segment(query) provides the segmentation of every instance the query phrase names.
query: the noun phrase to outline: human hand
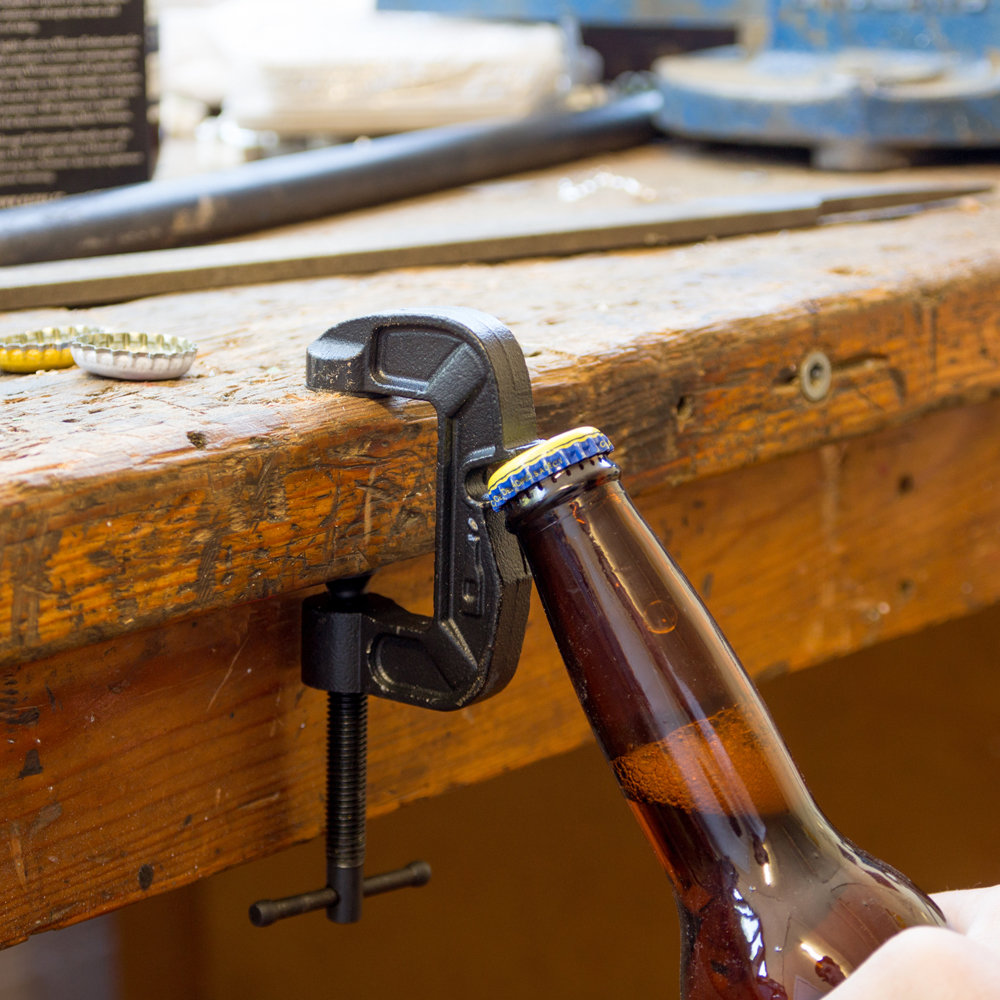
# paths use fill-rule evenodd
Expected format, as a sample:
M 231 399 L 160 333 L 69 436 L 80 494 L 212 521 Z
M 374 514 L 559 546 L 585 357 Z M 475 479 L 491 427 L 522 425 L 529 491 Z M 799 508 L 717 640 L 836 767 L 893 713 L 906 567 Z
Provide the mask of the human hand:
M 933 897 L 948 920 L 949 928 L 919 927 L 905 930 L 884 944 L 843 983 L 830 994 L 832 1000 L 893 1000 L 898 997 L 907 1000 L 1000 1000 L 1000 886 L 941 893 Z

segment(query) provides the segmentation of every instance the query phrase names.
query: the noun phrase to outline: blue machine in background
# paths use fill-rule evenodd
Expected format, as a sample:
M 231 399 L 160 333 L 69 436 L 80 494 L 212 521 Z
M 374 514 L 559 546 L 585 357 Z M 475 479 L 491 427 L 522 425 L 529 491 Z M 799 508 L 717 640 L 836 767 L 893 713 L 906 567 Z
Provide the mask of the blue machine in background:
M 771 0 L 766 15 L 762 44 L 754 50 L 749 43 L 660 61 L 657 66 L 665 100 L 660 126 L 677 133 L 706 138 L 802 145 L 812 148 L 815 165 L 832 169 L 874 169 L 904 164 L 918 151 L 939 148 L 979 148 L 1000 145 L 1000 8 L 986 0 Z
M 464 0 L 378 0 L 382 8 L 430 10 L 473 16 L 550 20 L 572 17 L 582 25 L 642 28 L 733 28 L 737 44 L 662 57 L 652 65 L 665 97 L 658 123 L 667 133 L 703 139 L 811 148 L 815 165 L 829 169 L 876 169 L 905 164 L 923 150 L 1000 148 L 1000 2 L 996 0 Z

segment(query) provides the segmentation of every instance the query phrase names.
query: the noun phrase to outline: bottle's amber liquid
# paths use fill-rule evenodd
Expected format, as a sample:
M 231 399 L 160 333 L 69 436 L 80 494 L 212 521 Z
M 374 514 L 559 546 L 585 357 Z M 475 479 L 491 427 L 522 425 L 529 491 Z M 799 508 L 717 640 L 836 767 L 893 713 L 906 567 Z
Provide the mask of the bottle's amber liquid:
M 813 1000 L 831 991 L 881 944 L 904 927 L 944 923 L 935 905 L 893 869 L 858 850 L 829 824 L 807 790 L 749 678 L 699 597 L 636 511 L 608 462 L 565 472 L 528 499 L 512 519 L 579 699 L 625 794 L 673 884 L 682 920 L 682 1000 Z
M 688 1000 L 814 1000 L 842 982 L 877 946 L 908 925 L 943 923 L 935 908 L 896 871 L 864 854 L 840 836 L 825 836 L 828 825 L 819 815 L 809 824 L 783 806 L 782 792 L 767 763 L 767 752 L 735 706 L 679 729 L 657 744 L 646 744 L 612 762 L 632 809 L 674 883 L 681 917 L 683 946 L 682 995 Z

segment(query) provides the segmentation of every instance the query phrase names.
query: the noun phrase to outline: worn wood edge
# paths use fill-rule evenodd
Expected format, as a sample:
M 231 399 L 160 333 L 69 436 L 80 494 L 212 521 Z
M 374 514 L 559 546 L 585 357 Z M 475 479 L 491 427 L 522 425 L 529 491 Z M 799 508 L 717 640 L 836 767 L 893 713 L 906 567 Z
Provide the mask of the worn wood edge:
M 298 595 L 289 595 L 160 627 L 7 671 L 0 683 L 4 810 L 0 879 L 6 899 L 0 941 L 13 943 L 26 935 L 94 915 L 315 837 L 322 825 L 324 698 L 300 685 L 297 659 Z M 648 493 L 639 506 L 701 592 L 752 675 L 774 676 L 974 611 L 1000 600 L 1000 495 L 994 484 L 1000 457 L 1000 400 L 973 407 L 939 412 L 903 427 Z M 374 700 L 371 711 L 369 805 L 372 816 L 576 747 L 590 736 L 536 605 L 518 672 L 510 687 L 486 702 L 444 715 Z M 373 587 L 417 610 L 427 610 L 431 563 L 423 557 L 377 573 Z
M 183 439 L 134 471 L 101 468 L 91 476 L 45 474 L 42 482 L 9 480 L 0 489 L 7 570 L 0 616 L 12 624 L 0 660 L 10 662 L 141 629 L 168 619 L 304 586 L 429 550 L 431 540 L 430 472 L 434 443 L 429 419 L 364 401 L 340 399 L 336 426 L 320 403 L 265 410 L 271 433 L 249 431 L 238 421 L 209 428 L 208 447 Z M 541 359 L 532 372 L 542 433 L 587 421 L 603 425 L 613 436 L 638 491 L 664 480 L 677 483 L 877 430 L 936 408 L 983 399 L 1000 386 L 1000 305 L 994 296 L 1000 260 L 960 263 L 931 282 L 916 279 L 798 303 L 785 310 L 688 330 L 635 331 L 613 351 Z M 818 404 L 805 400 L 798 386 L 798 365 L 811 351 L 824 349 L 833 366 L 833 391 Z M 127 494 L 162 513 L 188 540 L 162 552 L 143 535 L 148 519 L 145 505 L 122 510 Z M 60 586 L 54 566 L 90 565 L 75 586 Z M 332 479 L 351 483 L 334 504 L 322 489 Z M 400 470 L 399 449 L 418 459 L 405 474 Z M 149 564 L 149 557 L 171 561 L 170 573 Z M 248 524 L 262 529 L 251 542 L 239 528 Z M 330 443 L 354 440 L 345 456 Z M 343 497 L 359 489 L 369 502 Z M 377 482 L 360 482 L 376 469 Z M 131 531 L 139 541 L 122 544 Z M 328 505 L 317 518 L 317 501 Z

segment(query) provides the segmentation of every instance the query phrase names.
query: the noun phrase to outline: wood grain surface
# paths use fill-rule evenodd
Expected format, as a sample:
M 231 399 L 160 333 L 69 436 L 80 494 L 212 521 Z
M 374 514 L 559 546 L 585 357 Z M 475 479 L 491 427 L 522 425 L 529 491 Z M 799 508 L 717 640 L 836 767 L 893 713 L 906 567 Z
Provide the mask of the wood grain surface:
M 303 387 L 306 345 L 339 320 L 387 310 L 467 305 L 493 313 L 514 330 L 528 359 L 542 434 L 594 422 L 614 438 L 627 483 L 755 675 L 779 674 L 1000 601 L 1000 491 L 994 487 L 1000 444 L 1000 201 L 993 195 L 900 218 L 659 249 L 295 281 L 139 299 L 80 310 L 43 309 L 0 314 L 0 333 L 72 321 L 182 335 L 200 343 L 190 375 L 168 383 L 120 383 L 69 370 L 0 378 L 0 726 L 2 943 L 122 905 L 317 835 L 322 817 L 323 698 L 298 680 L 298 606 L 303 592 L 328 579 L 377 567 L 373 588 L 418 611 L 430 592 L 435 429 L 427 406 L 312 393 Z M 545 627 L 534 614 L 515 681 L 498 697 L 447 716 L 380 702 L 372 707 L 370 801 L 373 814 L 579 745 L 587 731 Z M 830 394 L 811 402 L 799 387 L 802 362 L 817 350 L 833 364 Z M 710 179 L 735 184 L 745 163 Z
M 99 640 L 174 618 L 296 589 L 429 550 L 434 423 L 419 405 L 312 394 L 303 386 L 305 346 L 336 321 L 388 309 L 467 304 L 493 314 L 512 327 L 528 358 L 542 433 L 588 421 L 603 426 L 616 441 L 638 489 L 719 472 L 886 426 L 939 406 L 982 398 L 1000 383 L 1000 305 L 995 294 L 1000 270 L 1000 199 L 991 196 L 967 205 L 935 209 L 904 219 L 704 243 L 688 247 L 501 264 L 399 271 L 352 279 L 321 279 L 160 297 L 71 312 L 44 310 L 0 315 L 0 332 L 69 321 L 187 336 L 201 345 L 192 373 L 176 382 L 128 384 L 101 380 L 78 370 L 0 377 L 0 511 L 4 559 L 0 567 L 0 661 L 9 663 Z M 822 402 L 809 402 L 799 389 L 798 367 L 815 349 L 825 351 L 833 366 L 833 389 Z
M 323 823 L 324 697 L 300 684 L 298 662 L 298 594 L 217 611 L 8 669 L 0 680 L 4 819 L 0 829 L 0 880 L 6 900 L 0 920 L 0 943 L 92 915 L 317 836 Z M 639 505 L 704 596 L 753 675 L 769 677 L 962 615 L 1000 599 L 1000 498 L 995 471 L 1000 465 L 1000 401 L 934 413 L 913 423 L 678 486 L 647 491 Z M 507 690 L 456 713 L 436 713 L 375 700 L 371 705 L 368 796 L 371 815 L 571 749 L 590 737 L 541 613 L 534 607 L 518 672 Z M 433 566 L 425 557 L 376 572 L 371 588 L 425 612 Z

